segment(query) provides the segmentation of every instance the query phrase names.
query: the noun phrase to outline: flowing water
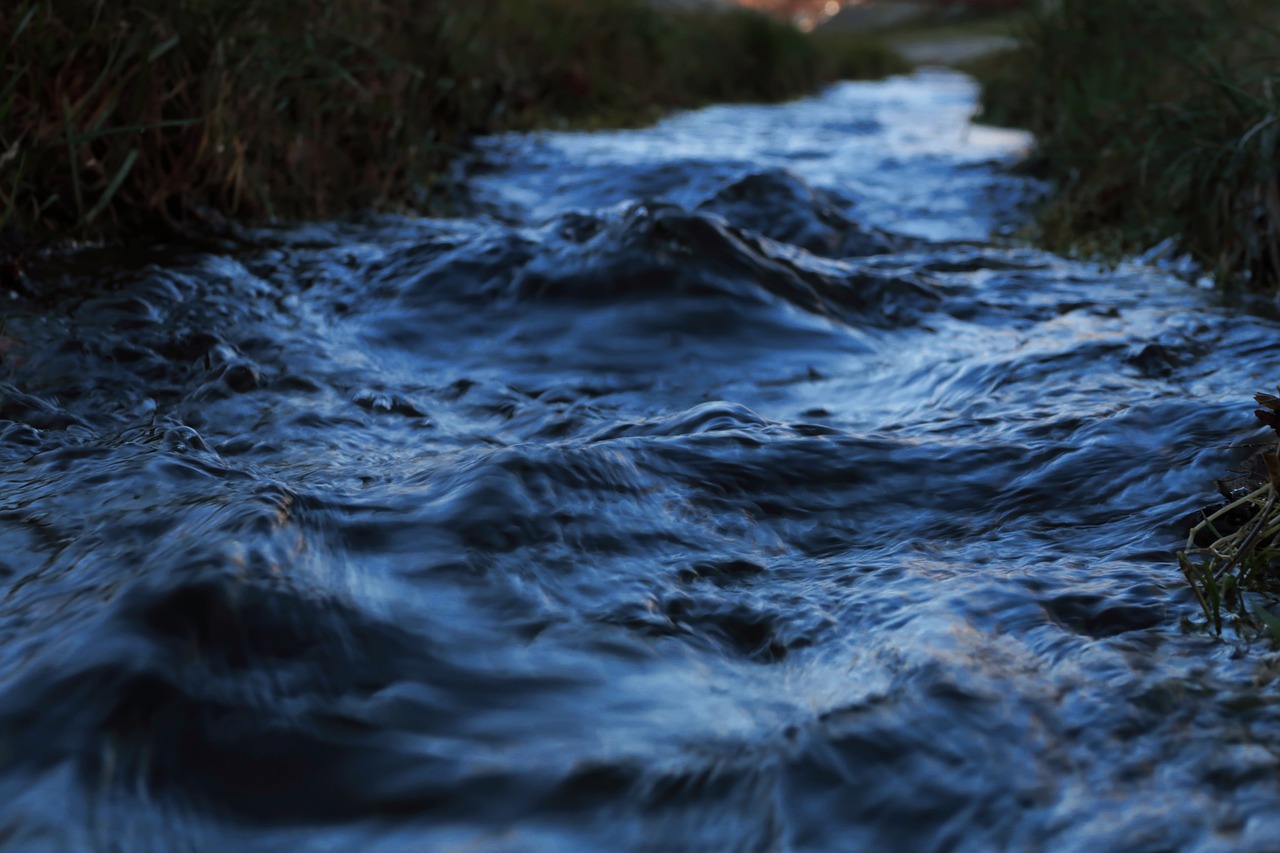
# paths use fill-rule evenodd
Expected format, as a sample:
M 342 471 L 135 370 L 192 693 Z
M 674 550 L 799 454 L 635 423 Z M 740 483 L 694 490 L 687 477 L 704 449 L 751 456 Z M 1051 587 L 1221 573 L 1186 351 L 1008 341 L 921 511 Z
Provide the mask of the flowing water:
M 1028 145 L 1020 134 L 968 126 L 975 92 L 960 75 L 929 71 L 779 106 L 713 107 L 640 131 L 502 138 L 486 143 L 493 163 L 470 180 L 470 217 L 448 220 L 376 219 L 262 230 L 247 245 L 161 250 L 143 260 L 90 250 L 43 270 L 41 301 L 7 300 L 0 363 L 0 835 L 10 850 L 389 851 L 1264 850 L 1280 839 L 1280 701 L 1267 648 L 1218 642 L 1196 626 L 1199 611 L 1172 559 L 1181 518 L 1201 504 L 1249 429 L 1248 395 L 1280 377 L 1277 323 L 1215 307 L 1213 295 L 1154 265 L 1094 266 L 992 242 L 1036 189 L 1006 169 Z

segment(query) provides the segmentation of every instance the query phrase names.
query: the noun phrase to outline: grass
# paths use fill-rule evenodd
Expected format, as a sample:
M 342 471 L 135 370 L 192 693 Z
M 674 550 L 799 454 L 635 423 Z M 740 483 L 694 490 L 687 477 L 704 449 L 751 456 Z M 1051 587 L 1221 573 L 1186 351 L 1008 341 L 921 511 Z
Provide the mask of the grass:
M 884 34 L 890 37 L 894 43 L 946 40 L 990 36 L 1013 36 L 1024 26 L 1027 13 L 1021 10 L 1014 11 L 1000 10 L 981 10 L 958 16 L 950 16 L 935 20 L 927 20 L 914 24 L 908 24 L 886 30 Z
M 644 123 L 669 110 L 715 101 L 772 100 L 802 95 L 836 77 L 882 75 L 904 67 L 888 49 L 867 40 L 822 41 L 754 12 L 663 12 L 643 0 L 188 0 L 16 0 L 0 5 L 0 227 L 18 231 L 28 240 L 129 237 L 215 225 L 224 220 L 325 217 L 349 210 L 419 208 L 430 203 L 431 184 L 477 134 L 548 126 Z
M 1280 41 L 1273 5 L 1255 0 L 1108 0 L 1062 0 L 1026 14 L 1017 30 L 1022 46 L 1012 53 L 979 60 L 966 68 L 983 83 L 983 121 L 1029 128 L 1039 140 L 1038 165 L 1056 184 L 1058 189 L 1039 217 L 1036 238 L 1052 249 L 1114 256 L 1146 248 L 1171 235 L 1223 284 L 1268 289 L 1280 288 L 1280 196 L 1274 168 L 1280 135 Z
M 888 39 L 879 35 L 875 36 L 819 29 L 807 36 L 819 58 L 819 74 L 823 81 L 878 78 L 909 71 L 911 66 L 892 46 Z
M 1248 486 L 1229 494 L 1226 502 L 1210 511 L 1204 511 L 1200 520 L 1190 530 L 1184 550 L 1178 553 L 1178 561 L 1212 628 L 1220 635 L 1226 618 L 1233 618 L 1239 628 L 1267 630 L 1275 640 L 1280 641 L 1280 620 L 1265 607 L 1267 601 L 1274 603 L 1280 596 L 1280 449 L 1280 444 L 1259 454 L 1261 473 Z M 1273 427 L 1280 427 L 1280 398 L 1269 394 L 1258 394 L 1255 398 L 1262 407 L 1257 416 Z

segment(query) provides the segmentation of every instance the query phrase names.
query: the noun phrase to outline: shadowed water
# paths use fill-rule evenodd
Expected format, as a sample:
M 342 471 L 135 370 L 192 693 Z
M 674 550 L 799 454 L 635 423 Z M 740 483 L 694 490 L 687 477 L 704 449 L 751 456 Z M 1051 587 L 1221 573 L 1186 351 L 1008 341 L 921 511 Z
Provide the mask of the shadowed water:
M 1265 648 L 1243 654 L 1188 624 L 1199 612 L 1171 557 L 1185 517 L 1249 436 L 1247 394 L 1280 376 L 1276 323 L 1215 308 L 1210 294 L 1137 262 L 1111 271 L 985 240 L 1017 219 L 1033 188 L 1004 169 L 1027 145 L 1021 135 L 968 126 L 974 91 L 963 77 L 935 72 L 873 84 L 848 84 L 782 107 L 721 107 L 676 117 L 648 131 L 491 139 L 494 166 L 473 177 L 469 219 L 361 221 L 269 230 L 226 252 L 177 248 L 140 261 L 93 249 L 41 271 L 42 300 L 5 302 L 0 387 L 0 837 L 14 850 L 639 850 L 1260 850 L 1280 833 L 1280 704 Z

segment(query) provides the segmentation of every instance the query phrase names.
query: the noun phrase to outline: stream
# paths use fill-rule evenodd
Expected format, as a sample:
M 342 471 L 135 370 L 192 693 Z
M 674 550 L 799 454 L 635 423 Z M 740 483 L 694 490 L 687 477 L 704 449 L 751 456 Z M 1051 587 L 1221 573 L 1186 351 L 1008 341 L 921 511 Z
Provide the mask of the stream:
M 44 263 L 41 299 L 0 302 L 0 849 L 24 851 L 1125 851 L 1263 851 L 1280 839 L 1280 666 L 1270 648 L 1213 638 L 1174 559 L 1188 514 L 1214 499 L 1214 482 L 1253 440 L 1250 395 L 1280 378 L 1279 324 L 1224 306 L 1175 264 L 1135 259 L 1112 269 L 1014 245 L 1008 238 L 1041 188 L 1010 168 L 1030 147 L 1025 134 L 971 125 L 976 88 L 961 74 L 927 70 L 881 82 L 839 84 L 810 99 L 772 106 L 721 106 L 677 115 L 648 130 L 488 138 L 453 220 L 383 216 L 257 229 L 224 247 L 162 246 L 144 257 L 101 246 Z

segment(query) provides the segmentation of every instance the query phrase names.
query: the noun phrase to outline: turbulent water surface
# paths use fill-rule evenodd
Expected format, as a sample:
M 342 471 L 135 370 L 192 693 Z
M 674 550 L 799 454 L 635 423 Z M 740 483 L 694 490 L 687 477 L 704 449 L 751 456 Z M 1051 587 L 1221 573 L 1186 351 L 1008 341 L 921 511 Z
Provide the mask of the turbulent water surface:
M 493 166 L 472 178 L 470 217 L 451 220 L 380 219 L 263 231 L 239 248 L 161 251 L 141 261 L 92 250 L 42 271 L 40 300 L 7 300 L 0 359 L 0 838 L 13 850 L 225 851 L 1264 850 L 1280 839 L 1280 703 L 1265 649 L 1218 643 L 1195 626 L 1198 610 L 1171 558 L 1181 518 L 1197 506 L 1248 430 L 1248 395 L 1280 376 L 1277 324 L 1215 307 L 1210 293 L 1137 261 L 1111 271 L 993 242 L 1034 189 L 1004 168 L 1027 146 L 1021 135 L 969 126 L 973 88 L 959 75 L 928 72 L 780 106 L 709 108 L 639 132 L 492 139 Z

